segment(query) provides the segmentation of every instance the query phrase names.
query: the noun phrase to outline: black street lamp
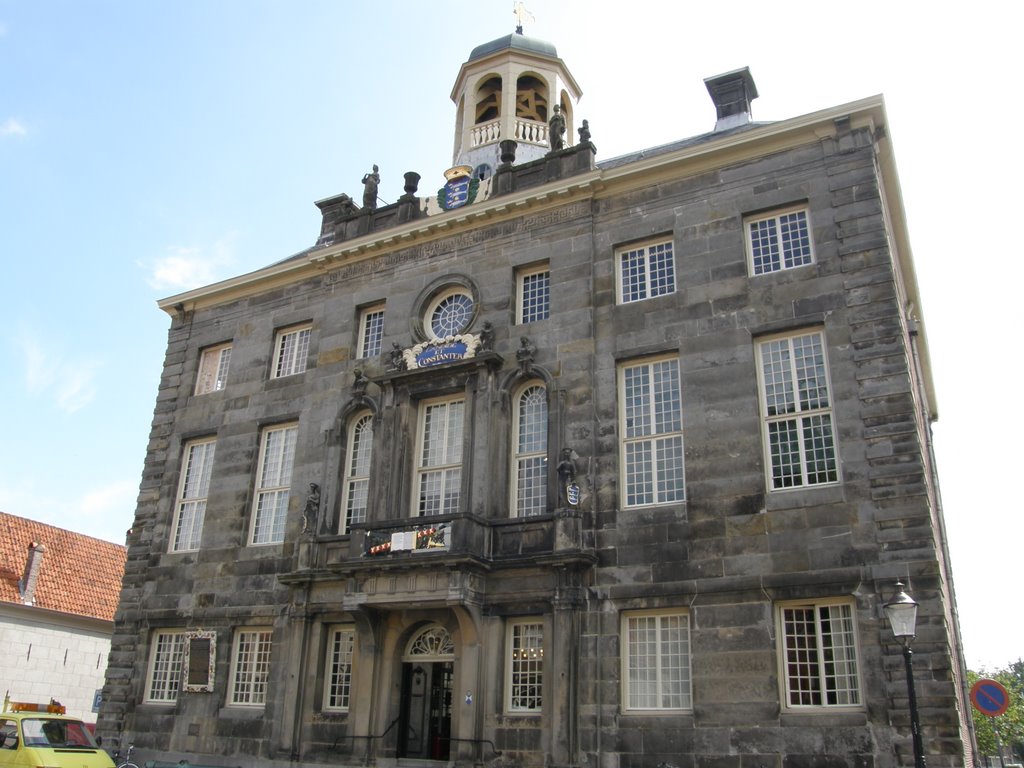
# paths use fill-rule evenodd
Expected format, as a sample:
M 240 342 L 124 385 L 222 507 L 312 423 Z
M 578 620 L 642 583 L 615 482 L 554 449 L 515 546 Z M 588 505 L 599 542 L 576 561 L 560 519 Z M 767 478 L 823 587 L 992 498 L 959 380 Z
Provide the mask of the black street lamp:
M 884 606 L 893 634 L 902 645 L 906 672 L 915 764 L 915 768 L 926 768 L 913 673 L 911 643 L 915 636 L 918 604 L 904 589 L 904 583 L 896 582 L 897 592 Z

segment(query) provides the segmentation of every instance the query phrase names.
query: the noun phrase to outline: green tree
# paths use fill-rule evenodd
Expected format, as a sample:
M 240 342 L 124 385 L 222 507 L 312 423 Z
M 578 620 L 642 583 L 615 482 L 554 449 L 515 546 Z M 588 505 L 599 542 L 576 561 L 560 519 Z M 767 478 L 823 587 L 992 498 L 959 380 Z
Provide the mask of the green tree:
M 993 671 L 982 670 L 979 674 L 968 669 L 968 686 L 973 685 L 978 679 L 985 678 L 996 680 L 1006 688 L 1010 696 L 1009 707 L 1003 715 L 994 718 L 981 714 L 972 705 L 971 709 L 977 740 L 979 755 L 996 755 L 997 751 L 994 727 L 998 727 L 1001 741 L 1005 751 L 1013 755 L 1013 762 L 1024 762 L 1024 660 L 1018 659 L 1006 668 Z

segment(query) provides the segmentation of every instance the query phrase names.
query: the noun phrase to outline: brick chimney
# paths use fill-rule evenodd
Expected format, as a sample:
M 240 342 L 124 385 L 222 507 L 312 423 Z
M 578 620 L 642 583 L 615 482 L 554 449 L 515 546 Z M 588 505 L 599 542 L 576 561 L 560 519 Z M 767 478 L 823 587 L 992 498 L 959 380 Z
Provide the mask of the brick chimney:
M 721 131 L 751 122 L 751 103 L 758 95 L 750 70 L 746 67 L 704 79 L 708 91 L 716 107 L 717 119 L 714 131 Z
M 23 577 L 19 583 L 22 600 L 25 605 L 33 605 L 35 592 L 40 574 L 43 556 L 46 550 L 45 545 L 32 541 L 28 547 L 28 553 Z

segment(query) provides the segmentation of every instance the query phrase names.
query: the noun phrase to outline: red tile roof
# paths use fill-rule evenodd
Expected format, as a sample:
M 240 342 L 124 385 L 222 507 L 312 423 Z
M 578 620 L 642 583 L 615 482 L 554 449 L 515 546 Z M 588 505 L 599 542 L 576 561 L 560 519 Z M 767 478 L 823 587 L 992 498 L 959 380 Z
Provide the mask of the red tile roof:
M 23 604 L 18 584 L 24 574 L 30 544 L 34 542 L 45 546 L 33 603 L 36 607 L 112 621 L 118 602 L 126 559 L 126 547 L 45 524 L 0 512 L 0 602 Z

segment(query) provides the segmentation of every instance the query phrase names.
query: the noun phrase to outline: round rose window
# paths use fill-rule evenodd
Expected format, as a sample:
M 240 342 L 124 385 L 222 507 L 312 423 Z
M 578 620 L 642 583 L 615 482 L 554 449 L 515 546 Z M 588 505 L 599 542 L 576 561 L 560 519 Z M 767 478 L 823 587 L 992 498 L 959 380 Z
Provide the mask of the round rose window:
M 430 304 L 427 314 L 427 320 L 431 334 L 438 339 L 459 334 L 466 330 L 469 326 L 473 316 L 474 304 L 472 297 L 462 289 L 457 289 L 442 294 Z

